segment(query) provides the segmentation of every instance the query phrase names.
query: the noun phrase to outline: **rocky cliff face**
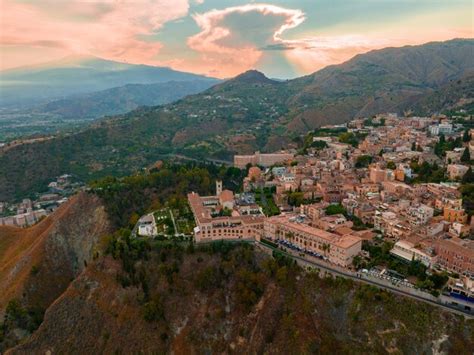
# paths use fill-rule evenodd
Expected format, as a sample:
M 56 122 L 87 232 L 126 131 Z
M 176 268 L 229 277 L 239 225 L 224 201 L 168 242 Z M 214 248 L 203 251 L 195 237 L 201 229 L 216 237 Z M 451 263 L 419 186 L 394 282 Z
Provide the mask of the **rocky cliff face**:
M 474 345 L 474 323 L 424 304 L 346 280 L 320 277 L 315 273 L 305 273 L 287 263 L 279 263 L 251 248 L 235 247 L 229 251 L 218 252 L 207 250 L 185 251 L 178 246 L 152 244 L 149 254 L 135 262 L 135 273 L 140 281 L 135 284 L 123 281 L 133 276 L 122 268 L 120 258 L 103 257 L 90 264 L 65 292 L 47 311 L 42 325 L 26 342 L 10 350 L 8 354 L 53 353 L 164 353 L 188 354 L 203 353 L 360 353 L 468 353 Z
M 94 249 L 101 237 L 110 231 L 110 225 L 105 211 L 98 197 L 84 193 L 80 193 L 58 209 L 56 212 L 33 227 L 26 229 L 0 227 L 0 291 L 0 317 L 4 314 L 8 303 L 12 300 L 17 300 L 27 310 L 35 309 L 39 312 L 46 310 L 66 289 L 72 280 L 79 275 L 94 256 Z

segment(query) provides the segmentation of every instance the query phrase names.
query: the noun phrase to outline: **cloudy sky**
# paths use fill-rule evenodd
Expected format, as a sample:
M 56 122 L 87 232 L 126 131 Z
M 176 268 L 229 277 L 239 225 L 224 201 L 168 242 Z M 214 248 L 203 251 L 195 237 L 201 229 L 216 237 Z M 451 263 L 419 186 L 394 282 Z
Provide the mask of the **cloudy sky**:
M 343 62 L 356 54 L 383 47 L 425 43 L 431 41 L 474 36 L 473 22 L 474 13 L 473 0 L 271 0 L 264 2 L 230 0 L 0 0 L 0 69 L 55 61 L 67 56 L 93 56 L 118 61 L 163 66 L 223 78 L 232 76 L 254 67 L 272 77 L 289 78 L 313 72 L 327 65 Z

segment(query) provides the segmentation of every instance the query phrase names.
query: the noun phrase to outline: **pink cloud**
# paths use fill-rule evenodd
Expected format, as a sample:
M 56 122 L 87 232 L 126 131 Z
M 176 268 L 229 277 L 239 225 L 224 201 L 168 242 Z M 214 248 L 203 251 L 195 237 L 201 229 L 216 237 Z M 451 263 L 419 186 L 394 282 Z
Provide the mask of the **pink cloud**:
M 435 40 L 446 40 L 458 37 L 472 37 L 472 28 L 453 28 L 447 23 L 440 27 L 438 23 L 440 19 L 446 21 L 446 14 L 432 13 L 423 17 L 417 16 L 395 23 L 382 25 L 376 30 L 367 30 L 361 33 L 314 35 L 293 39 L 285 39 L 286 32 L 297 27 L 305 21 L 305 15 L 301 10 L 285 8 L 267 4 L 251 4 L 210 11 L 192 16 L 202 31 L 188 38 L 188 46 L 201 55 L 198 59 L 182 61 L 172 61 L 171 65 L 177 66 L 184 70 L 189 70 L 224 77 L 228 77 L 257 66 L 265 55 L 272 55 L 264 50 L 281 50 L 288 61 L 300 75 L 316 71 L 328 65 L 338 64 L 348 60 L 357 54 L 389 46 L 398 46 L 420 44 Z M 448 15 L 454 19 L 459 15 L 455 9 Z
M 472 37 L 472 31 L 469 29 L 451 29 L 427 30 L 420 29 L 416 34 L 408 28 L 403 28 L 396 32 L 388 30 L 361 35 L 351 35 L 329 36 L 313 37 L 292 41 L 287 40 L 283 42 L 294 49 L 285 51 L 285 55 L 289 62 L 293 63 L 299 73 L 303 74 L 316 71 L 329 65 L 340 64 L 350 59 L 356 55 L 370 51 L 387 47 L 399 47 L 407 45 L 418 45 L 426 43 L 430 41 L 443 41 L 455 38 L 468 38 Z
M 86 1 L 80 0 L 58 1 L 50 0 L 28 3 L 9 0 L 2 0 L 2 28 L 0 36 L 0 43 L 3 47 L 8 46 L 46 46 L 60 48 L 67 52 L 91 55 L 112 59 L 140 63 L 151 63 L 161 47 L 161 43 L 144 41 L 138 36 L 151 34 L 162 27 L 164 23 L 185 16 L 189 8 L 188 0 L 132 0 L 118 1 L 108 0 Z M 8 62 L 1 65 L 8 66 Z
M 281 41 L 280 36 L 284 31 L 296 27 L 304 21 L 304 15 L 301 10 L 289 9 L 267 4 L 249 4 L 241 6 L 231 7 L 221 10 L 214 10 L 201 14 L 195 14 L 193 18 L 202 31 L 188 39 L 188 46 L 201 54 L 199 59 L 185 64 L 186 68 L 223 77 L 235 75 L 254 66 L 262 56 L 261 46 L 265 46 L 268 42 Z M 232 16 L 238 16 L 239 21 L 232 23 Z M 255 16 L 248 19 L 249 24 L 245 23 L 245 16 Z M 250 29 L 251 33 L 245 33 L 248 24 Z

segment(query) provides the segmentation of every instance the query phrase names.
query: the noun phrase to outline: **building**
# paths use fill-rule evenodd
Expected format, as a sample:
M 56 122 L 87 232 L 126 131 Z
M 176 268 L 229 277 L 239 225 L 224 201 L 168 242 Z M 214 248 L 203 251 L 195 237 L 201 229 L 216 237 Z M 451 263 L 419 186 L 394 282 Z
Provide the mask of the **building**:
M 330 204 L 325 202 L 322 202 L 318 203 L 305 205 L 301 205 L 300 209 L 302 214 L 303 213 L 313 221 L 315 221 L 324 216 L 325 216 L 325 210 Z
M 334 232 L 336 229 L 341 227 L 352 228 L 353 224 L 353 222 L 346 219 L 344 215 L 340 214 L 334 214 L 336 215 L 325 216 L 320 218 L 314 222 L 314 226 L 324 230 Z
M 236 202 L 233 192 L 229 190 L 224 190 L 217 196 L 206 196 L 202 197 L 198 194 L 194 192 L 188 194 L 188 201 L 194 216 L 196 224 L 194 231 L 195 242 L 207 242 L 217 240 L 234 240 L 238 239 L 249 240 L 259 240 L 263 230 L 263 222 L 265 218 L 258 205 L 253 203 L 247 204 L 243 203 L 246 199 L 240 199 Z M 219 183 L 216 187 L 216 191 L 219 191 Z
M 318 254 L 328 259 L 329 262 L 345 267 L 350 266 L 354 257 L 361 251 L 362 245 L 362 239 L 354 235 L 348 234 L 340 235 L 322 230 L 314 227 L 309 224 L 307 219 L 301 216 L 291 215 L 281 215 L 272 217 L 266 219 L 264 223 L 264 237 L 276 241 L 280 240 L 291 243 L 306 251 Z
M 453 222 L 457 222 L 463 224 L 467 223 L 468 216 L 465 211 L 462 207 L 456 207 L 446 206 L 443 211 L 443 219 L 447 221 L 453 223 Z
M 385 169 L 383 169 L 376 165 L 374 165 L 369 168 L 369 178 L 371 182 L 377 184 L 377 183 L 381 183 L 387 180 L 387 173 Z
M 455 238 L 447 240 L 440 240 L 435 243 L 435 249 L 437 256 L 437 264 L 448 270 L 456 273 L 474 276 L 474 241 Z
M 448 123 L 442 123 L 438 125 L 433 125 L 429 127 L 429 132 L 433 135 L 439 135 L 443 134 L 444 135 L 451 134 L 452 132 L 453 127 L 452 124 Z
M 31 210 L 25 213 L 20 213 L 16 215 L 2 218 L 0 218 L 0 226 L 3 225 L 25 227 L 31 226 L 38 222 L 43 218 L 47 216 L 47 212 L 43 209 L 37 210 Z
M 157 235 L 157 229 L 155 219 L 152 213 L 148 215 L 144 216 L 139 220 L 138 225 L 138 235 L 143 236 L 149 237 L 153 237 Z
M 465 165 L 455 164 L 449 164 L 447 167 L 447 171 L 450 179 L 461 179 L 465 174 L 468 171 L 469 167 Z
M 415 244 L 407 240 L 401 240 L 396 242 L 390 252 L 391 254 L 404 260 L 410 262 L 413 260 L 417 260 L 423 263 L 425 266 L 430 267 L 435 263 L 436 257 L 425 252 L 417 248 Z
M 247 164 L 255 165 L 259 165 L 265 167 L 269 167 L 273 165 L 278 164 L 284 163 L 290 161 L 294 158 L 294 154 L 285 152 L 277 153 L 264 153 L 256 152 L 252 155 L 234 155 L 234 166 L 241 169 L 246 168 Z
M 411 206 L 407 209 L 406 214 L 409 223 L 413 226 L 419 226 L 427 224 L 434 214 L 434 209 L 425 205 L 422 204 L 418 205 Z

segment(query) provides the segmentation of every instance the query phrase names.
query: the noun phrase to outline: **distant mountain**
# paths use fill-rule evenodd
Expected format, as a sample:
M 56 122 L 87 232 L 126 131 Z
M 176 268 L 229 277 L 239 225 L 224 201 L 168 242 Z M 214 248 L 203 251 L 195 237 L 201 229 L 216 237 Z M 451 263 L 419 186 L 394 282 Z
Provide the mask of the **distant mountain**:
M 85 119 L 96 118 L 107 115 L 115 115 L 125 113 L 134 109 L 140 106 L 155 106 L 170 103 L 186 96 L 204 91 L 220 81 L 213 79 L 201 79 L 190 81 L 171 81 L 162 83 L 150 84 L 128 84 L 123 86 L 86 94 L 71 96 L 67 98 L 53 101 L 34 107 L 31 112 L 43 114 L 50 114 L 65 119 Z
M 289 124 L 289 128 L 294 130 L 309 129 L 325 123 L 341 123 L 355 117 L 369 116 L 381 111 L 402 112 L 414 105 L 416 101 L 453 81 L 474 75 L 474 39 L 461 39 L 444 42 L 434 42 L 419 46 L 409 46 L 398 48 L 388 48 L 359 55 L 345 63 L 325 68 L 311 75 L 291 81 L 288 85 L 299 87 L 297 94 L 288 100 L 288 106 L 294 110 L 295 116 Z
M 173 70 L 169 68 L 121 63 L 92 57 L 71 57 L 63 60 L 42 65 L 13 69 L 0 72 L 0 106 L 27 106 L 56 98 L 64 98 L 71 95 L 89 93 L 122 86 L 129 84 L 151 84 L 175 81 L 214 80 L 207 77 Z
M 213 87 L 197 95 L 192 95 L 162 107 L 140 108 L 127 114 L 98 122 L 86 130 L 38 143 L 17 146 L 0 155 L 0 200 L 18 196 L 45 185 L 51 178 L 67 172 L 76 174 L 86 180 L 110 174 L 126 174 L 149 164 L 158 158 L 176 154 L 202 159 L 210 158 L 229 159 L 236 152 L 245 153 L 257 150 L 270 151 L 284 147 L 297 136 L 324 124 L 345 122 L 355 117 L 368 116 L 381 112 L 403 112 L 416 109 L 420 113 L 428 114 L 441 111 L 452 104 L 439 102 L 431 107 L 428 100 L 460 80 L 463 85 L 457 86 L 461 91 L 454 95 L 465 100 L 472 100 L 472 87 L 474 40 L 453 40 L 417 46 L 384 49 L 357 56 L 345 63 L 329 67 L 302 78 L 281 82 L 268 79 L 261 73 L 250 71 Z

